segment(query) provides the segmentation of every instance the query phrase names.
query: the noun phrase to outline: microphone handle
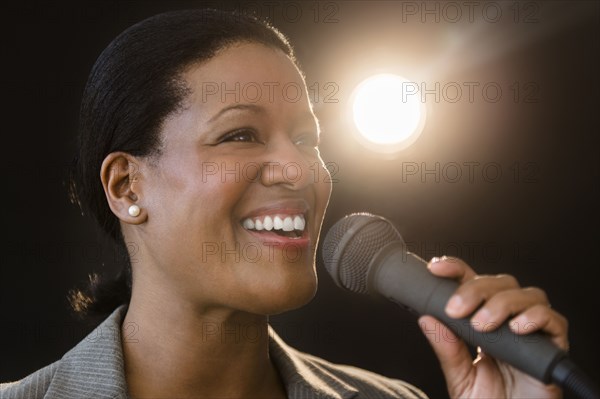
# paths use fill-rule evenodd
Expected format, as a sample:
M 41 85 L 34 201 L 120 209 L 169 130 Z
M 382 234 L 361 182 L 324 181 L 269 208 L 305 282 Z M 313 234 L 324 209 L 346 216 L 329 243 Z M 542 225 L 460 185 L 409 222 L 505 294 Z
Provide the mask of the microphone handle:
M 517 335 L 509 327 L 507 321 L 500 326 L 496 324 L 484 325 L 483 331 L 478 331 L 473 328 L 469 318 L 451 318 L 445 312 L 446 303 L 458 287 L 458 283 L 451 279 L 434 276 L 426 267 L 427 262 L 416 255 L 406 251 L 404 243 L 397 241 L 384 246 L 372 260 L 369 267 L 368 284 L 370 293 L 377 293 L 419 315 L 430 315 L 439 320 L 459 337 L 472 346 L 479 346 L 483 351 L 496 359 L 507 363 L 546 384 L 554 382 L 561 384 L 566 377 L 553 375 L 554 368 L 567 356 L 566 352 L 559 348 L 545 335 L 539 332 L 535 332 L 524 335 Z M 441 328 L 435 328 L 436 339 L 453 339 L 444 334 Z M 518 327 L 526 329 L 527 325 Z

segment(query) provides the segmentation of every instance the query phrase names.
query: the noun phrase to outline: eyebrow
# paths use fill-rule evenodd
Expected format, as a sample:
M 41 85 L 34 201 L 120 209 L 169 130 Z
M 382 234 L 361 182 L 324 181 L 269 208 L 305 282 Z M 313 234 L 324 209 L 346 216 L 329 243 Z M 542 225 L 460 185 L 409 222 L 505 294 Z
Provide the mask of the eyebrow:
M 224 114 L 234 110 L 248 110 L 254 113 L 264 113 L 265 109 L 261 106 L 254 104 L 237 104 L 225 107 L 220 110 L 207 121 L 210 123 L 222 116 Z
M 266 112 L 265 108 L 259 105 L 253 104 L 235 104 L 223 108 L 220 110 L 208 120 L 208 123 L 212 123 L 212 122 L 220 117 L 224 114 L 236 110 L 249 110 L 255 113 L 264 113 Z M 314 114 L 310 113 L 303 114 L 302 121 L 305 122 L 310 122 L 315 124 L 317 129 L 319 136 L 321 132 L 319 120 Z

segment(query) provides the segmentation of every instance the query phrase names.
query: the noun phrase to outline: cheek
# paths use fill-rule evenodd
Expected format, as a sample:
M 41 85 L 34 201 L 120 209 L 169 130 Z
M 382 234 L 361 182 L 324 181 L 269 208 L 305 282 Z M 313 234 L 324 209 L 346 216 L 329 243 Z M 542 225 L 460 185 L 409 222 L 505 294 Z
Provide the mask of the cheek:
M 221 208 L 231 214 L 234 205 L 239 201 L 247 187 L 246 179 L 238 172 L 232 170 L 229 174 L 226 169 L 224 174 L 218 174 L 200 177 L 195 185 L 194 190 L 198 199 L 203 202 L 203 207 L 214 209 L 219 209 Z
M 188 194 L 186 207 L 190 210 L 188 215 L 182 215 L 181 223 L 194 223 L 193 234 L 202 236 L 202 240 L 214 242 L 218 242 L 231 237 L 235 232 L 235 226 L 238 222 L 235 212 L 237 204 L 244 195 L 247 185 L 244 180 L 232 175 L 227 176 L 215 175 L 199 177 Z
M 319 208 L 324 212 L 329 200 L 332 190 L 333 182 L 337 182 L 335 176 L 337 172 L 337 165 L 334 163 L 328 163 L 329 169 L 321 160 L 321 173 L 319 173 L 319 178 L 316 182 L 317 188 L 317 199 L 319 203 Z
M 155 183 L 151 195 L 150 216 L 160 227 L 162 233 L 176 236 L 183 240 L 190 239 L 199 240 L 198 234 L 205 236 L 201 238 L 206 240 L 217 239 L 229 229 L 229 221 L 234 219 L 232 211 L 243 194 L 245 187 L 244 181 L 232 175 L 230 176 L 218 174 L 203 174 L 199 170 L 198 172 L 175 175 L 171 175 L 169 179 L 163 179 Z

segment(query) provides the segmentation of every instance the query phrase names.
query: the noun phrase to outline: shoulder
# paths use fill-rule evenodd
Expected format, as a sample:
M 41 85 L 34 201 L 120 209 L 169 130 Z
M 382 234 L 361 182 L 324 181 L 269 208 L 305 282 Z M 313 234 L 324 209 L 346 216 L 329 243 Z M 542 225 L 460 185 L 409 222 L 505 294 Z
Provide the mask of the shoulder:
M 44 399 L 87 398 L 97 398 L 101 397 L 118 398 L 126 397 L 127 390 L 124 374 L 124 368 L 119 325 L 125 311 L 125 306 L 120 306 L 110 316 L 59 360 L 37 371 L 18 381 L 0 384 L 0 399 Z
M 6 383 L 0 383 L 0 399 L 35 399 L 44 397 L 60 363 L 60 360 L 36 371 L 20 380 Z

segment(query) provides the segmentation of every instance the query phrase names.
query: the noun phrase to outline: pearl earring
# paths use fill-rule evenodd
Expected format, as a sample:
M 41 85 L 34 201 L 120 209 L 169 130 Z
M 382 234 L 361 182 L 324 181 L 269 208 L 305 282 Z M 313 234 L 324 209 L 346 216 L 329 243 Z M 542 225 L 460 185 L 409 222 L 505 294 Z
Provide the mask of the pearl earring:
M 135 217 L 136 217 L 139 215 L 141 211 L 139 206 L 134 204 L 128 208 L 128 212 L 130 216 Z

